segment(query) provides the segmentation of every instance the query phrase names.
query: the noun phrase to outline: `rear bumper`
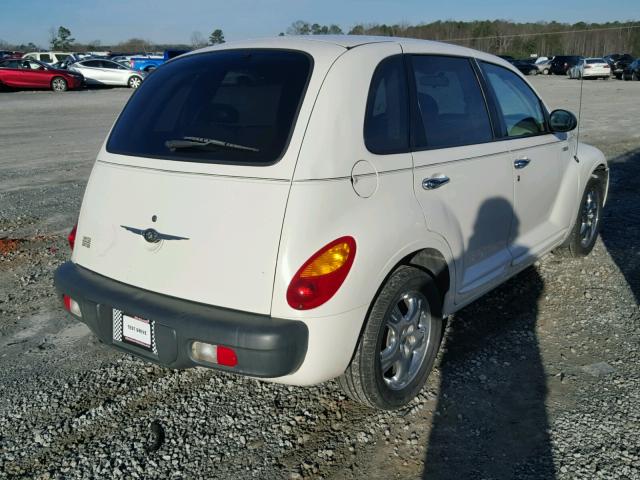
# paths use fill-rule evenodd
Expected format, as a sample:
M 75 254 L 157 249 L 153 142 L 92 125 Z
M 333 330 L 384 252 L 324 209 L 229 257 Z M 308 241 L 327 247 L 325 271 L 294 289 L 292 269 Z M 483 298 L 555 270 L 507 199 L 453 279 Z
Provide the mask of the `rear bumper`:
M 144 359 L 171 368 L 185 368 L 201 366 L 258 377 L 272 378 L 292 374 L 301 366 L 306 356 L 308 341 L 308 328 L 302 321 L 275 319 L 268 316 L 215 307 L 178 299 L 123 284 L 85 269 L 71 262 L 67 262 L 58 268 L 55 274 L 54 283 L 61 298 L 64 293 L 79 303 L 82 315 L 81 320 L 106 344 Z M 154 325 L 156 353 L 137 346 L 114 339 L 113 309 L 152 321 Z M 194 340 L 234 348 L 239 362 L 234 368 L 194 361 L 191 355 L 191 345 Z

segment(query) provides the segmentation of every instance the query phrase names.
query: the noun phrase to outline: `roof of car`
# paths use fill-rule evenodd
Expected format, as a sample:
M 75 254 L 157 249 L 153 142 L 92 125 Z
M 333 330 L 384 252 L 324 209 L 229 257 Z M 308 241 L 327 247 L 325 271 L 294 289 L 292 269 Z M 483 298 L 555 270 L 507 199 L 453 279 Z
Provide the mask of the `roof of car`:
M 284 48 L 304 51 L 314 54 L 329 46 L 351 49 L 362 45 L 378 43 L 396 43 L 405 48 L 418 47 L 423 52 L 443 55 L 470 56 L 487 60 L 507 66 L 511 65 L 504 60 L 488 53 L 444 42 L 400 37 L 378 36 L 344 35 L 293 35 L 284 36 L 260 38 L 237 41 L 206 47 L 186 54 L 237 48 Z

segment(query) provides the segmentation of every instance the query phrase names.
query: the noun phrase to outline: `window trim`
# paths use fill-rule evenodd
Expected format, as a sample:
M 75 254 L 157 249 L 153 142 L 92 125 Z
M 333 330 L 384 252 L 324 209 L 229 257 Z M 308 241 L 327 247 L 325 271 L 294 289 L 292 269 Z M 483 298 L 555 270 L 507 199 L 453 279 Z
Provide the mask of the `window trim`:
M 419 148 L 416 144 L 417 133 L 422 124 L 422 120 L 420 115 L 417 97 L 417 87 L 415 81 L 415 75 L 412 62 L 405 60 L 405 65 L 407 66 L 409 81 L 411 119 L 410 134 L 410 146 L 411 152 L 416 152 L 429 151 L 488 144 L 501 139 L 497 137 L 494 125 L 494 119 L 492 115 L 492 103 L 490 98 L 483 87 L 483 82 L 484 78 L 479 76 L 475 66 L 477 58 L 461 55 L 427 53 L 408 53 L 404 56 L 419 57 L 441 57 L 463 59 L 467 60 L 475 76 L 478 87 L 482 95 L 492 134 L 491 139 L 483 142 L 466 143 L 443 146 L 432 146 L 426 145 Z
M 407 153 L 411 152 L 412 135 L 411 128 L 412 121 L 411 116 L 411 87 L 409 83 L 408 72 L 408 67 L 405 54 L 401 53 L 395 53 L 380 60 L 373 71 L 369 85 L 365 107 L 365 111 L 362 128 L 362 140 L 367 151 L 372 154 L 381 156 L 388 155 L 393 155 Z M 406 100 L 406 104 L 407 116 L 406 120 L 407 124 L 407 138 L 406 147 L 395 150 L 390 150 L 381 152 L 372 150 L 367 142 L 366 127 L 370 109 L 374 101 L 373 83 L 380 68 L 384 63 L 399 56 L 403 66 L 403 72 L 405 76 Z
M 512 70 L 502 65 L 476 58 L 480 75 L 481 75 L 486 86 L 488 96 L 490 97 L 495 109 L 502 132 L 506 131 L 506 123 L 496 95 L 494 90 L 490 83 L 486 78 L 481 64 L 483 63 L 500 68 L 520 77 L 520 75 Z M 525 79 L 520 78 L 529 90 L 537 100 L 542 112 L 544 120 L 544 131 L 542 132 L 516 136 L 509 136 L 507 135 L 501 136 L 496 133 L 496 141 L 505 141 L 536 137 L 553 134 L 549 127 L 549 112 L 541 99 L 528 83 Z
M 300 113 L 308 92 L 308 88 L 315 69 L 315 61 L 313 56 L 309 53 L 302 50 L 291 48 L 253 47 L 245 47 L 243 48 L 228 48 L 189 54 L 176 57 L 170 59 L 161 66 L 188 58 L 205 55 L 209 55 L 221 52 L 244 51 L 271 51 L 296 53 L 306 56 L 309 62 L 309 67 L 306 78 L 292 121 L 287 138 L 278 157 L 273 162 L 238 162 L 222 160 L 201 160 L 188 158 L 178 159 L 169 156 L 155 155 L 150 155 L 116 152 L 109 150 L 109 143 L 118 122 L 123 113 L 128 107 L 138 90 L 131 95 L 120 112 L 106 140 L 104 147 L 107 153 L 114 155 L 161 160 L 166 160 L 207 165 L 226 165 L 244 167 L 269 167 L 278 163 L 282 160 L 289 150 L 292 138 L 297 127 Z

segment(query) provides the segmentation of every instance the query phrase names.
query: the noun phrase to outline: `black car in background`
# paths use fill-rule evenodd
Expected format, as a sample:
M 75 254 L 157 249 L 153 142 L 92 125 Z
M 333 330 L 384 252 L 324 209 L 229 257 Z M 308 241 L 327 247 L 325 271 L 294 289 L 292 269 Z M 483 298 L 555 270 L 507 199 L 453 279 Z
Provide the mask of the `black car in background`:
M 525 60 L 513 60 L 509 62 L 516 67 L 519 71 L 525 75 L 538 75 L 539 71 L 538 67 L 532 62 Z
M 569 69 L 578 64 L 584 57 L 576 55 L 562 55 L 554 57 L 551 63 L 549 70 L 551 74 L 560 75 L 568 75 Z
M 540 72 L 537 67 L 531 61 L 527 60 L 518 60 L 511 56 L 507 55 L 497 55 L 501 58 L 507 61 L 513 65 L 525 75 L 535 75 Z
M 627 80 L 640 80 L 640 57 L 632 62 L 624 69 L 620 79 Z
M 633 56 L 626 54 L 614 54 L 606 55 L 604 58 L 610 66 L 612 74 L 618 79 L 622 79 L 624 70 L 635 60 Z

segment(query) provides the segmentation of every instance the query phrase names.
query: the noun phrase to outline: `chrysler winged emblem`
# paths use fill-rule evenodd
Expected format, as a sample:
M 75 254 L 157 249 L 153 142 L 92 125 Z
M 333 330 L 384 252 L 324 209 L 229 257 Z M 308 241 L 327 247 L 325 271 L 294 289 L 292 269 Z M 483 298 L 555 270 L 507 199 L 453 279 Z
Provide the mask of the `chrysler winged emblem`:
M 162 240 L 189 240 L 189 238 L 161 233 L 152 228 L 144 229 L 140 229 L 123 225 L 121 225 L 122 228 L 130 232 L 143 237 L 147 242 L 152 243 L 157 243 Z

